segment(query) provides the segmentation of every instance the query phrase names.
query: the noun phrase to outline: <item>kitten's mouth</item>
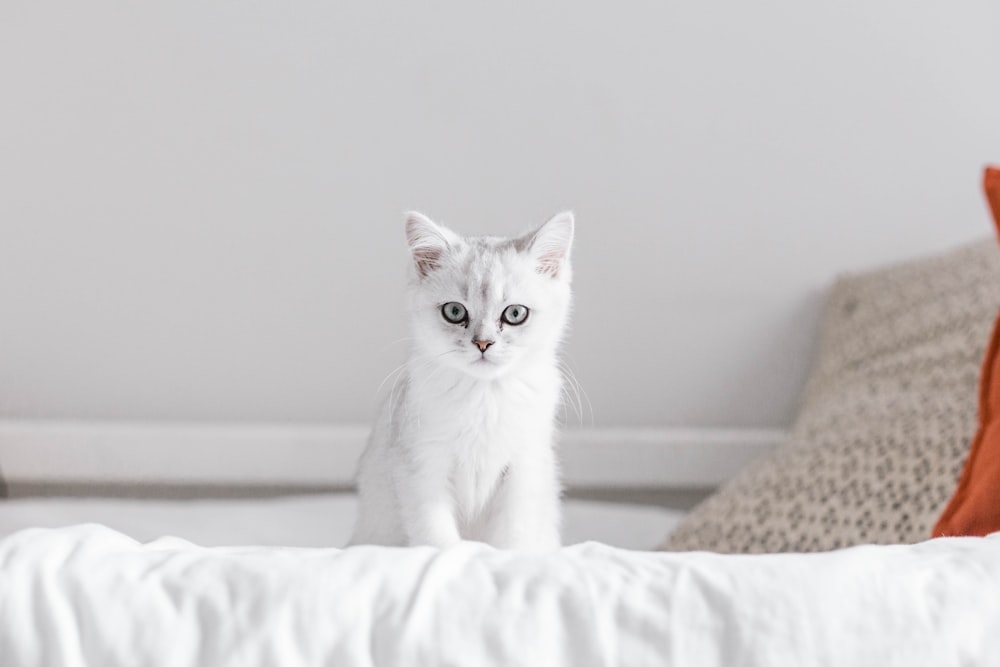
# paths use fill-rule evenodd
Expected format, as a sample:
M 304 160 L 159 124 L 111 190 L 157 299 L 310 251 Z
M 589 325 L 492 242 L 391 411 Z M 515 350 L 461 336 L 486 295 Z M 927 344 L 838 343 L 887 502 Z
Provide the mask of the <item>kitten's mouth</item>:
M 469 367 L 475 371 L 492 373 L 503 367 L 503 364 L 495 358 L 491 356 L 483 355 L 473 360 L 469 363 Z
M 500 363 L 496 360 L 488 357 L 479 357 L 468 364 L 466 372 L 472 377 L 484 380 L 494 379 L 504 372 L 505 366 Z

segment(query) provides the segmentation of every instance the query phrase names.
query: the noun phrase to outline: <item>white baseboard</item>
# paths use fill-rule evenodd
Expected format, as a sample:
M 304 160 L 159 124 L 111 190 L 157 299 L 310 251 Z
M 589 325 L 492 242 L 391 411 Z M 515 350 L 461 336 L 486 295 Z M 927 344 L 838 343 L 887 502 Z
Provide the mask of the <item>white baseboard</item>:
M 563 434 L 560 448 L 564 480 L 569 486 L 612 487 L 712 488 L 727 480 L 748 464 L 780 444 L 786 436 L 786 431 L 770 429 L 643 428 L 620 428 L 616 429 L 586 429 L 570 430 Z
M 155 483 L 160 484 L 350 486 L 357 461 L 368 434 L 368 426 L 188 424 L 36 421 L 0 421 L 0 467 L 9 482 Z M 570 429 L 562 435 L 560 449 L 565 485 L 579 487 L 640 487 L 699 488 L 714 487 L 781 441 L 784 431 L 757 429 L 621 429 Z

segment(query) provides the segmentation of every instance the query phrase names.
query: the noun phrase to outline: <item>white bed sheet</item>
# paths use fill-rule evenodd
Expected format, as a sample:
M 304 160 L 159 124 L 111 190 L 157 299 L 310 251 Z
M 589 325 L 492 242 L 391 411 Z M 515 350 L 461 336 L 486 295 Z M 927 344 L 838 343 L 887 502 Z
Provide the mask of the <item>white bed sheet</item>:
M 356 511 L 356 497 L 352 494 L 311 494 L 262 499 L 219 500 L 205 499 L 180 501 L 82 498 L 49 498 L 0 501 L 0 537 L 30 527 L 56 528 L 85 523 L 102 523 L 143 543 L 164 536 L 178 537 L 202 546 L 222 546 L 245 545 L 306 547 L 342 547 L 350 536 Z M 653 549 L 681 520 L 683 512 L 658 507 L 613 503 L 569 500 L 564 503 L 564 544 L 573 544 L 586 541 L 596 541 L 622 548 Z
M 1000 625 L 1000 538 L 951 538 L 904 546 L 860 547 L 831 553 L 754 556 L 626 551 L 591 542 L 546 554 L 518 554 L 467 541 L 450 549 L 358 547 L 342 550 L 269 547 L 206 548 L 169 538 L 145 545 L 102 526 L 86 525 L 56 530 L 30 529 L 0 539 L 0 653 L 4 667 L 60 665 L 145 666 L 309 665 L 316 666 L 432 665 L 586 667 L 593 665 L 733 667 L 824 665 L 951 667 L 998 664 L 995 633 Z

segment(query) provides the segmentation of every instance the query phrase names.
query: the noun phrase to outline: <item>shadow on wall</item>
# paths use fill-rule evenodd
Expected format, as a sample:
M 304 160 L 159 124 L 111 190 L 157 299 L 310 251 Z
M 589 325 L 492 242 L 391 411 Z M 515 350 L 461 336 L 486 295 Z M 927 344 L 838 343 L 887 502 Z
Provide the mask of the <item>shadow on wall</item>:
M 715 294 L 701 302 L 686 295 L 674 302 L 668 295 L 658 301 L 655 308 L 670 314 L 667 326 L 647 324 L 640 346 L 649 361 L 628 366 L 627 385 L 622 381 L 622 347 L 636 347 L 616 322 L 607 322 L 601 296 L 592 299 L 583 286 L 578 288 L 578 306 L 567 355 L 576 370 L 593 411 L 593 423 L 599 426 L 624 425 L 631 426 L 781 428 L 791 423 L 797 411 L 798 398 L 810 370 L 818 342 L 817 336 L 830 285 L 802 291 L 799 295 L 749 296 L 742 294 Z M 625 312 L 641 312 L 646 306 L 639 302 L 622 305 Z M 583 423 L 591 424 L 591 414 L 584 414 Z
M 759 424 L 770 426 L 786 426 L 792 423 L 799 409 L 801 393 L 819 351 L 819 335 L 829 294 L 829 287 L 809 290 L 769 318 L 759 320 L 756 341 L 759 345 L 759 354 L 743 353 L 727 367 L 731 383 L 719 387 L 719 404 L 738 406 L 738 412 L 731 415 L 731 424 L 754 423 L 755 417 L 767 412 L 767 406 L 780 411 L 781 417 L 779 424 Z M 777 397 L 781 403 L 775 406 L 770 397 Z

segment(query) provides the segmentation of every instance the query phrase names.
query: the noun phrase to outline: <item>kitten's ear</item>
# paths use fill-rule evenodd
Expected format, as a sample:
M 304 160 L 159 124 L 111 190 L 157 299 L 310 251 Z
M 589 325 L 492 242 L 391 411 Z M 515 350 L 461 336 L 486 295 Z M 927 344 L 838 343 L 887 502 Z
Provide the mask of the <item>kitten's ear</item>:
M 405 228 L 407 241 L 420 278 L 424 278 L 440 266 L 443 255 L 449 247 L 454 245 L 460 240 L 455 234 L 446 228 L 435 223 L 425 216 L 417 212 L 412 211 L 405 214 Z
M 554 278 L 558 277 L 560 273 L 568 264 L 574 233 L 574 214 L 568 210 L 555 215 L 536 230 L 525 237 L 527 252 L 536 260 L 536 270 L 540 273 L 549 275 Z

